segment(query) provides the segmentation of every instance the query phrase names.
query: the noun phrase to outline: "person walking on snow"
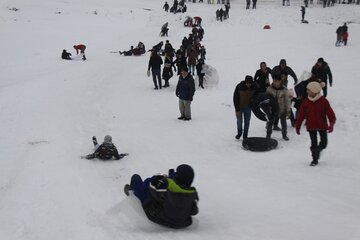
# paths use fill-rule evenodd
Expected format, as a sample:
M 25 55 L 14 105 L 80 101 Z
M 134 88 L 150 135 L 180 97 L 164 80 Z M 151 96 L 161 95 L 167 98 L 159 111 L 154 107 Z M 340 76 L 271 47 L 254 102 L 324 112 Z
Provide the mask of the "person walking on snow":
M 176 87 L 176 95 L 179 99 L 179 103 L 180 117 L 177 118 L 180 120 L 184 120 L 186 121 L 191 120 L 191 102 L 193 101 L 193 97 L 195 92 L 195 83 L 193 78 L 191 74 L 189 74 L 188 69 L 187 67 L 183 67 L 181 70 L 180 76 Z
M 248 136 L 248 132 L 250 124 L 251 114 L 251 102 L 257 90 L 257 84 L 253 80 L 252 76 L 245 76 L 245 80 L 240 82 L 236 87 L 233 96 L 233 104 L 234 104 L 237 121 L 237 134 L 235 137 L 236 139 L 240 139 L 242 135 L 245 140 Z M 243 126 L 243 120 L 244 122 L 244 129 Z
M 310 137 L 311 143 L 310 149 L 313 159 L 309 166 L 317 166 L 321 151 L 327 147 L 328 142 L 327 133 L 331 133 L 333 131 L 336 120 L 335 114 L 328 101 L 325 97 L 321 96 L 321 87 L 320 83 L 316 82 L 310 82 L 307 86 L 307 92 L 308 96 L 302 103 L 297 117 L 296 126 L 295 124 L 297 134 L 300 135 L 300 131 L 301 127 L 303 121 L 306 120 L 306 127 Z M 319 134 L 320 138 L 320 142 L 318 144 L 318 140 L 317 135 Z

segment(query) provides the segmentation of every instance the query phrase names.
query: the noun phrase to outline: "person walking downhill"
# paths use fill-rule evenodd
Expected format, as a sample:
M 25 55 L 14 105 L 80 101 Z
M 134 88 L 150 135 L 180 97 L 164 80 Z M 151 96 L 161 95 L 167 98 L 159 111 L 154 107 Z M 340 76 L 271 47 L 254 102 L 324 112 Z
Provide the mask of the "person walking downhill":
M 237 134 L 235 137 L 236 139 L 240 139 L 242 135 L 245 140 L 248 136 L 248 132 L 250 124 L 251 114 L 251 101 L 258 88 L 256 83 L 253 80 L 252 76 L 245 76 L 245 80 L 241 81 L 236 87 L 233 96 L 233 104 L 234 104 L 237 121 Z M 244 129 L 243 126 L 243 120 L 244 122 Z
M 302 103 L 297 117 L 296 126 L 296 133 L 300 136 L 300 129 L 303 121 L 306 120 L 306 127 L 310 137 L 311 143 L 310 149 L 313 159 L 309 166 L 317 166 L 321 151 L 327 147 L 328 142 L 327 133 L 331 133 L 333 131 L 336 120 L 335 114 L 327 99 L 321 95 L 321 87 L 320 83 L 316 82 L 310 82 L 307 86 L 307 92 L 308 96 Z M 320 138 L 320 142 L 318 143 L 317 135 L 319 134 Z

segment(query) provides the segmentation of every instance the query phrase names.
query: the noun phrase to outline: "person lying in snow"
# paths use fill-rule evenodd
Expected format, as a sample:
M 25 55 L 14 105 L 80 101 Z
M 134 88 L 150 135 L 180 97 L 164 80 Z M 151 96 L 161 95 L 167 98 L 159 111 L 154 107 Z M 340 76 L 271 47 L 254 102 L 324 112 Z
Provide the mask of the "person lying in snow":
M 198 194 L 195 188 L 191 186 L 194 178 L 194 171 L 191 166 L 184 164 L 177 166 L 176 172 L 171 168 L 168 175 L 155 175 L 144 180 L 137 174 L 132 175 L 130 184 L 126 184 L 124 187 L 125 194 L 129 196 L 131 190 L 141 202 L 143 208 L 149 220 L 161 225 L 172 228 L 184 228 L 190 226 L 192 223 L 192 215 L 196 215 L 198 211 L 197 203 L 199 199 Z
M 95 152 L 91 154 L 89 154 L 81 158 L 92 159 L 97 158 L 103 160 L 109 160 L 113 159 L 118 160 L 129 154 L 125 153 L 119 154 L 117 149 L 115 145 L 112 142 L 112 138 L 109 134 L 104 137 L 104 142 L 100 145 L 99 145 L 95 136 L 92 139 L 93 142 L 95 147 Z

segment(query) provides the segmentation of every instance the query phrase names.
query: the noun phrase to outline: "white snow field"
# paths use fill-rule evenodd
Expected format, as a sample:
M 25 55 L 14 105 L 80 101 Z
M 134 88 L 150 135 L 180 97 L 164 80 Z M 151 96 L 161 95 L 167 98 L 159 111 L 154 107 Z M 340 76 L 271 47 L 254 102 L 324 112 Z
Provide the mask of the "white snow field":
M 161 239 L 186 240 L 360 240 L 360 117 L 359 113 L 360 49 L 360 6 L 343 4 L 325 9 L 315 3 L 307 8 L 305 18 L 310 24 L 301 24 L 300 1 L 292 1 L 291 6 L 283 7 L 280 1 L 258 2 L 256 10 L 245 10 L 245 1 L 231 1 L 230 19 L 220 22 L 215 20 L 215 11 L 221 6 L 187 2 L 188 12 L 184 14 L 166 13 L 162 8 L 164 0 L 1 0 L 0 8 L 0 240 L 7 240 L 157 240 Z M 328 62 L 333 74 L 334 84 L 329 90 L 328 98 L 337 116 L 334 132 L 330 134 L 328 148 L 323 152 L 318 166 L 311 168 L 310 140 L 304 126 L 299 137 L 289 123 L 289 141 L 282 140 L 279 131 L 271 136 L 279 141 L 279 147 L 269 152 L 257 153 L 244 150 L 240 141 L 235 139 L 236 121 L 232 97 L 236 85 L 248 75 L 254 75 L 262 60 L 272 68 L 284 57 L 298 76 L 311 69 L 320 56 Z M 179 121 L 178 99 L 175 95 L 176 77 L 171 78 L 169 88 L 155 91 L 151 78 L 146 76 L 149 54 L 137 57 L 125 57 L 111 51 L 126 50 L 141 41 L 149 48 L 161 41 L 169 40 L 177 50 L 182 40 L 191 30 L 183 26 L 183 20 L 188 16 L 202 16 L 205 33 L 202 43 L 207 49 L 206 62 L 217 71 L 205 84 L 205 89 L 197 88 L 192 105 L 192 121 Z M 133 172 L 145 177 L 164 172 L 183 163 L 191 164 L 195 171 L 194 185 L 200 194 L 199 211 L 191 227 L 180 230 L 167 229 L 150 222 L 143 213 L 140 203 L 134 196 L 126 197 L 123 192 L 123 185 L 128 183 Z M 109 133 L 120 152 L 127 152 L 131 154 L 119 161 L 85 161 L 79 156 L 93 152 L 91 138 L 94 134 L 101 141 Z M 73 44 L 85 43 L 88 61 L 68 61 L 59 59 L 64 48 L 74 54 Z M 335 47 L 336 28 L 348 21 L 349 37 L 348 46 Z M 265 137 L 265 124 L 253 115 L 248 136 Z M 169 36 L 161 38 L 158 33 L 165 22 L 169 23 Z M 272 26 L 270 30 L 262 30 L 265 24 Z M 293 88 L 293 80 L 289 78 L 289 88 Z

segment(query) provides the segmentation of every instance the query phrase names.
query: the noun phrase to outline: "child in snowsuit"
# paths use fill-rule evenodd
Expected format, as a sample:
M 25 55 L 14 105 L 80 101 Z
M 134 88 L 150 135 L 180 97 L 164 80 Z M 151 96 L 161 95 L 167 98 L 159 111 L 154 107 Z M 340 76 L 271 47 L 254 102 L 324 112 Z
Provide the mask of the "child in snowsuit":
M 127 155 L 126 153 L 120 154 L 119 154 L 117 149 L 115 145 L 112 142 L 112 138 L 109 134 L 104 137 L 104 142 L 100 145 L 99 145 L 95 136 L 92 138 L 95 148 L 95 152 L 91 154 L 86 155 L 85 158 L 87 159 L 91 159 L 98 158 L 102 160 L 110 160 L 114 157 L 116 161 L 122 158 Z
M 307 91 L 308 95 L 306 99 L 302 102 L 297 118 L 296 125 L 296 132 L 299 136 L 300 130 L 303 120 L 306 120 L 306 127 L 311 139 L 311 144 L 310 148 L 312 155 L 312 161 L 310 166 L 317 166 L 320 155 L 320 152 L 327 147 L 328 140 L 327 137 L 327 132 L 332 133 L 336 119 L 336 116 L 327 99 L 320 94 L 322 88 L 319 82 L 310 82 L 307 86 Z M 318 143 L 317 135 L 319 132 L 320 138 L 320 143 Z
M 145 213 L 149 220 L 164 226 L 177 229 L 187 227 L 192 224 L 192 216 L 198 213 L 197 203 L 199 199 L 198 194 L 195 188 L 191 186 L 194 178 L 194 171 L 191 166 L 184 164 L 177 166 L 176 173 L 173 168 L 169 170 L 169 176 L 163 175 L 155 175 L 144 180 L 137 174 L 132 175 L 130 184 L 125 184 L 124 189 L 125 195 L 129 195 L 129 191 L 133 191 L 136 197 L 140 200 Z

